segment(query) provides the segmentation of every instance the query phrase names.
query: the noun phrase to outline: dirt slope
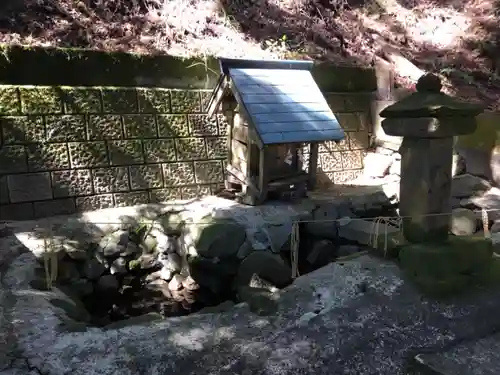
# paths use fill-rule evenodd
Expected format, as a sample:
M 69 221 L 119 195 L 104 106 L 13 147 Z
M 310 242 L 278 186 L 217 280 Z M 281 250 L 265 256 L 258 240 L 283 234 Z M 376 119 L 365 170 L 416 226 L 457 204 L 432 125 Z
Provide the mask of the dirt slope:
M 0 5 L 0 43 L 87 48 L 114 51 L 118 50 L 142 53 L 167 53 L 180 56 L 209 55 L 254 58 L 311 58 L 342 63 L 369 65 L 379 58 L 389 61 L 395 67 L 400 85 L 411 87 L 423 71 L 437 72 L 446 78 L 449 90 L 459 96 L 485 103 L 491 107 L 500 107 L 500 25 L 500 5 L 497 0 L 365 0 L 88 0 L 1 0 Z

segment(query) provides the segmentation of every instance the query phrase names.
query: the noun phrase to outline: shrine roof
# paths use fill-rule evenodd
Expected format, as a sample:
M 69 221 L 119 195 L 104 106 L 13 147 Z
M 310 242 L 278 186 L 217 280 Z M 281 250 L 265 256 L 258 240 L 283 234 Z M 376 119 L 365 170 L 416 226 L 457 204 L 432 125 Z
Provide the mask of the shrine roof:
M 209 114 L 214 114 L 223 99 L 222 91 L 230 89 L 250 125 L 263 145 L 272 144 L 331 141 L 343 140 L 345 135 L 336 117 L 333 113 L 311 74 L 313 63 L 306 61 L 273 60 L 261 61 L 230 59 L 220 59 L 221 76 L 209 103 Z

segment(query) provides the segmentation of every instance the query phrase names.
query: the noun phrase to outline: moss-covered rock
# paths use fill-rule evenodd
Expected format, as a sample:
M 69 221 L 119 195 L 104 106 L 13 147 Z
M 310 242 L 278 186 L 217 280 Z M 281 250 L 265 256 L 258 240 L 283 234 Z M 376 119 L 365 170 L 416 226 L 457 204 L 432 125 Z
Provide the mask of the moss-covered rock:
M 278 295 L 277 293 L 273 293 L 268 290 L 264 288 L 240 287 L 237 292 L 238 298 L 240 302 L 245 302 L 249 305 L 250 311 L 258 315 L 265 316 L 272 315 L 276 313 L 278 309 L 278 305 L 277 301 Z
M 187 228 L 186 241 L 194 247 L 198 255 L 209 258 L 235 256 L 246 238 L 246 230 L 242 225 L 231 219 L 212 218 L 212 216 L 208 216 L 195 223 L 191 223 Z
M 491 260 L 493 251 L 492 244 L 490 240 L 482 238 L 464 238 L 450 237 L 447 242 L 438 243 L 410 244 L 402 247 L 399 255 L 402 266 L 411 273 L 421 275 L 423 274 L 436 277 L 445 277 L 458 274 L 471 274 L 483 269 Z
M 436 243 L 408 244 L 402 247 L 399 254 L 400 263 L 412 280 L 425 292 L 436 295 L 446 295 L 462 291 L 466 286 L 475 284 L 480 281 L 490 269 L 493 251 L 491 240 L 475 237 L 450 237 L 447 241 Z
M 157 219 L 157 225 L 162 232 L 168 235 L 178 235 L 182 233 L 186 225 L 185 219 L 180 212 L 176 211 L 170 211 L 160 215 Z

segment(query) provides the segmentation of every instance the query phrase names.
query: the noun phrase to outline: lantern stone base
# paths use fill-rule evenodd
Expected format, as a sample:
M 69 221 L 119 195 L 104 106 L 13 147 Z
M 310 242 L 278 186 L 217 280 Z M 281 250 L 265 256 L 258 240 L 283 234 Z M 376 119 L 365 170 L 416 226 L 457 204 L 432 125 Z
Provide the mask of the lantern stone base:
M 408 275 L 423 292 L 433 295 L 442 296 L 460 292 L 466 287 L 484 281 L 484 275 L 491 269 L 493 249 L 491 240 L 478 237 L 450 237 L 447 241 L 438 243 L 414 244 L 403 246 L 400 251 L 399 256 L 402 266 L 406 271 Z

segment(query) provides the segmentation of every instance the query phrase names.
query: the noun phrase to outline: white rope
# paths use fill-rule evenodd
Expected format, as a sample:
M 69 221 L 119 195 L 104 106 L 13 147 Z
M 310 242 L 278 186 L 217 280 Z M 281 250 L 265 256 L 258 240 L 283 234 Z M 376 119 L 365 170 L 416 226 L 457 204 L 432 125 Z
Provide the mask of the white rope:
M 436 213 L 432 214 L 417 215 L 397 216 L 387 216 L 383 218 L 390 220 L 393 225 L 400 221 L 400 219 L 409 218 L 423 217 L 440 216 L 451 216 L 451 213 Z M 346 221 L 347 217 L 343 217 L 338 219 L 311 220 L 301 219 L 295 221 L 298 223 L 328 223 L 341 222 Z M 253 227 L 259 227 L 254 223 L 247 220 L 243 220 L 239 221 L 240 218 L 244 219 L 246 215 L 240 215 L 232 216 L 232 213 L 228 214 L 227 218 L 232 218 L 239 223 L 237 225 L 248 225 L 253 224 Z M 124 223 L 118 221 L 116 222 L 111 221 L 101 222 L 91 222 L 96 225 L 103 224 L 115 224 L 119 225 Z M 22 223 L 24 222 L 10 221 L 0 221 L 0 224 L 3 224 L 9 227 L 9 224 L 14 225 L 17 223 Z M 488 213 L 500 211 L 500 209 L 481 209 L 482 213 L 488 215 Z M 365 221 L 370 220 L 370 218 L 349 218 L 349 222 L 354 220 Z M 138 221 L 137 224 L 150 223 L 150 221 Z M 276 222 L 278 225 L 282 223 L 279 218 Z M 189 224 L 198 224 L 194 221 Z M 261 221 L 265 224 L 267 221 Z M 201 225 L 206 225 L 206 223 L 202 223 Z M 51 220 L 48 220 L 49 225 Z
M 484 209 L 483 208 L 481 212 L 482 216 L 482 221 L 484 236 L 485 239 L 487 239 L 491 238 L 491 234 L 489 230 L 489 222 L 488 211 Z
M 292 276 L 292 280 L 300 276 L 298 268 L 299 258 L 299 249 L 300 239 L 299 230 L 299 226 L 298 222 L 294 222 L 292 225 L 291 240 L 290 238 L 291 254 Z
M 53 284 L 56 280 L 58 276 L 58 255 L 53 242 L 53 237 L 50 231 L 48 238 L 44 236 L 43 240 L 44 242 L 44 250 L 43 256 L 46 286 L 48 290 L 52 290 Z
M 384 239 L 383 246 L 384 256 L 387 257 L 388 255 L 388 232 L 389 226 L 393 226 L 397 227 L 401 232 L 402 228 L 402 219 L 399 217 L 377 217 L 372 224 L 372 228 L 370 236 L 369 245 L 376 249 L 379 247 L 379 243 L 380 225 L 383 224 L 383 228 L 385 228 L 384 233 Z

